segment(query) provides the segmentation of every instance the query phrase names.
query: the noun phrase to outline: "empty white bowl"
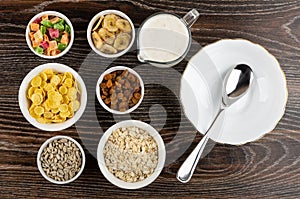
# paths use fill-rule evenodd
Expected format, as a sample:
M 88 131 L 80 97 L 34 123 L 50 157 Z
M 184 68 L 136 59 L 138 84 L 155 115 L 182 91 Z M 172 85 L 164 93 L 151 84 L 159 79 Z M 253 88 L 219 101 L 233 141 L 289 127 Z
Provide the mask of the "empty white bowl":
M 78 120 L 82 115 L 85 109 L 87 101 L 87 91 L 84 82 L 77 72 L 71 68 L 65 65 L 57 63 L 46 63 L 48 64 L 43 64 L 38 66 L 29 72 L 23 80 L 20 86 L 19 91 L 19 97 L 18 95 L 19 105 L 20 109 L 26 120 L 34 126 L 42 130 L 49 131 L 59 131 L 67 128 L 71 126 L 78 121 Z M 29 102 L 26 96 L 28 87 L 30 84 L 31 80 L 41 72 L 48 68 L 53 69 L 53 71 L 60 72 L 65 73 L 63 72 L 68 72 L 72 73 L 72 74 L 79 84 L 80 86 L 81 95 L 80 100 L 80 106 L 79 110 L 76 111 L 73 117 L 61 123 L 43 124 L 40 123 L 34 118 L 29 114 Z
M 38 152 L 37 157 L 37 165 L 40 172 L 45 179 L 55 184 L 66 184 L 71 182 L 77 179 L 81 174 L 84 169 L 86 160 L 85 154 L 83 149 L 79 143 L 71 137 L 59 135 L 50 138 L 43 143 Z M 41 155 L 43 151 L 44 148 L 51 142 L 58 139 L 66 139 L 72 141 L 79 149 L 81 153 L 81 156 L 82 162 L 80 170 L 74 177 L 67 181 L 57 181 L 50 177 L 48 177 L 42 168 L 41 161 Z
M 124 13 L 120 11 L 116 10 L 104 10 L 95 15 L 91 20 L 88 26 L 87 31 L 87 39 L 90 46 L 93 50 L 95 52 L 99 55 L 108 58 L 116 58 L 123 55 L 130 50 L 135 40 L 135 30 L 134 25 L 129 17 Z M 106 54 L 97 49 L 94 44 L 91 36 L 93 27 L 98 21 L 101 16 L 107 15 L 109 14 L 114 14 L 119 16 L 127 20 L 130 24 L 132 29 L 131 36 L 131 41 L 127 48 L 115 54 Z
M 142 101 L 144 96 L 144 84 L 142 79 L 138 73 L 132 69 L 124 66 L 116 66 L 106 70 L 106 71 L 102 73 L 97 82 L 96 87 L 96 95 L 99 102 L 103 108 L 110 112 L 114 114 L 126 114 L 130 113 L 136 109 L 137 108 L 138 108 Z M 112 109 L 105 104 L 101 98 L 100 90 L 100 86 L 99 86 L 103 79 L 105 75 L 113 72 L 119 70 L 127 70 L 131 73 L 133 74 L 139 79 L 141 88 L 141 97 L 136 105 L 127 110 L 123 112 Z
M 135 120 L 128 120 L 117 123 L 109 128 L 103 135 L 98 145 L 97 152 L 97 156 L 98 164 L 102 173 L 107 180 L 113 184 L 121 188 L 126 189 L 136 189 L 144 187 L 148 185 L 154 181 L 159 175 L 163 169 L 166 157 L 166 152 L 164 143 L 160 135 L 153 127 L 148 124 L 141 121 Z M 132 182 L 126 182 L 118 178 L 111 173 L 109 171 L 106 166 L 103 153 L 104 148 L 107 141 L 112 132 L 117 129 L 121 127 L 131 127 L 129 126 L 134 126 L 142 129 L 147 131 L 155 140 L 158 146 L 158 163 L 152 175 L 148 177 L 141 181 L 130 183 Z
M 35 15 L 29 22 L 26 28 L 26 31 L 25 35 L 27 44 L 31 51 L 38 56 L 39 56 L 46 59 L 53 59 L 58 58 L 66 54 L 71 48 L 73 44 L 74 38 L 74 30 L 71 21 L 64 15 L 63 14 L 56 11 L 45 11 Z M 52 56 L 49 56 L 37 53 L 33 48 L 29 37 L 30 29 L 30 24 L 38 18 L 42 17 L 43 15 L 56 16 L 61 18 L 65 20 L 65 22 L 69 25 L 71 30 L 70 33 L 70 40 L 68 45 L 67 48 L 60 53 L 56 55 Z

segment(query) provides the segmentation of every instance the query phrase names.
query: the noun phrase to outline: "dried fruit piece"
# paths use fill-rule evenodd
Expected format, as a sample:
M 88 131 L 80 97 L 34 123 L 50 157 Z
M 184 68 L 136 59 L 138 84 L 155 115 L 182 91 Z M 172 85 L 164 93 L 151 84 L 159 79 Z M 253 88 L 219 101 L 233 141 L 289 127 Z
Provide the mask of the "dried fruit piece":
M 69 42 L 69 35 L 66 31 L 62 36 L 61 40 L 61 44 L 67 45 Z
M 30 24 L 30 30 L 35 32 L 39 30 L 40 28 L 39 29 L 39 24 L 38 23 L 34 23 L 34 22 Z
M 139 93 L 134 93 L 134 98 L 139 99 L 141 98 L 141 94 Z

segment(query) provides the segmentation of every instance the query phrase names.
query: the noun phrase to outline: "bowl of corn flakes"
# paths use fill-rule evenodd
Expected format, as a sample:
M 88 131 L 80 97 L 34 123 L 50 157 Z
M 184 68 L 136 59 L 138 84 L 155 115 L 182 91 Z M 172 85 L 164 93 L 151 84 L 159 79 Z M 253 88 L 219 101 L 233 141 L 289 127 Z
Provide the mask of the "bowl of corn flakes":
M 28 122 L 39 129 L 47 131 L 59 131 L 68 128 L 78 121 L 85 109 L 87 101 L 87 91 L 84 82 L 77 72 L 65 65 L 57 63 L 46 63 L 38 66 L 29 72 L 23 80 L 20 86 L 18 99 L 20 108 L 22 113 Z
M 74 30 L 71 22 L 66 16 L 61 13 L 54 11 L 44 11 L 34 16 L 29 22 L 26 29 L 26 40 L 29 47 L 32 52 L 40 57 L 48 59 L 52 59 L 60 57 L 67 53 L 70 49 L 73 43 L 74 39 Z

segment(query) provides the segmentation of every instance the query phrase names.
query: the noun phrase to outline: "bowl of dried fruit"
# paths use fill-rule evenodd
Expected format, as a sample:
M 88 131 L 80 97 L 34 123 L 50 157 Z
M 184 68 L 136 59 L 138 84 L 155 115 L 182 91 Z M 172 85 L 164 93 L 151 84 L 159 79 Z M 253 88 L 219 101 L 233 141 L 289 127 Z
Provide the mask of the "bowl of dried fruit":
M 44 11 L 34 16 L 29 22 L 26 29 L 26 40 L 29 47 L 32 52 L 40 57 L 48 59 L 52 59 L 60 57 L 67 53 L 70 49 L 73 43 L 74 39 L 74 30 L 71 22 L 66 16 L 61 13 L 54 11 Z
M 111 58 L 115 58 L 120 56 L 126 53 L 132 46 L 134 42 L 135 36 L 135 31 L 134 26 L 130 18 L 124 13 L 120 11 L 116 10 L 105 10 L 100 12 L 93 17 L 88 26 L 87 32 L 87 36 L 88 42 L 91 48 L 98 54 L 104 57 Z
M 97 152 L 97 158 L 99 167 L 105 178 L 113 184 L 121 188 L 128 189 L 136 189 L 144 187 L 153 182 L 160 174 L 164 166 L 166 155 L 165 145 L 159 133 L 150 125 L 141 121 L 135 120 L 127 120 L 115 124 L 108 129 L 103 135 L 98 145 Z
M 141 103 L 143 99 L 144 95 L 144 85 L 142 80 L 138 73 L 132 69 L 124 66 L 116 66 L 106 70 L 105 72 L 101 74 L 96 85 L 96 92 L 97 98 L 99 102 L 102 106 L 104 108 L 108 111 L 114 114 L 127 114 L 135 110 Z
M 78 178 L 81 174 L 85 166 L 85 154 L 83 149 L 79 143 L 71 137 L 59 135 L 51 138 L 45 141 L 40 148 L 37 155 L 37 165 L 40 172 L 45 179 L 53 183 L 58 184 L 66 184 L 71 182 Z
M 20 110 L 27 121 L 39 129 L 47 131 L 59 131 L 67 128 L 73 125 L 82 115 L 85 109 L 87 101 L 87 91 L 84 82 L 78 73 L 71 68 L 65 65 L 57 63 L 46 63 L 38 66 L 31 70 L 25 77 L 20 85 L 18 98 Z

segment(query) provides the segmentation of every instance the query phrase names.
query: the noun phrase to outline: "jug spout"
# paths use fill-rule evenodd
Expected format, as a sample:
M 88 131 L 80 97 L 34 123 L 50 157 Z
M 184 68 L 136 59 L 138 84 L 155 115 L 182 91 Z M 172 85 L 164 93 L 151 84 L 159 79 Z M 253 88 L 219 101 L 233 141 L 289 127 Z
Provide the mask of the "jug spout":
M 139 54 L 138 53 L 137 57 L 140 62 L 145 63 L 146 62 L 144 58 Z

